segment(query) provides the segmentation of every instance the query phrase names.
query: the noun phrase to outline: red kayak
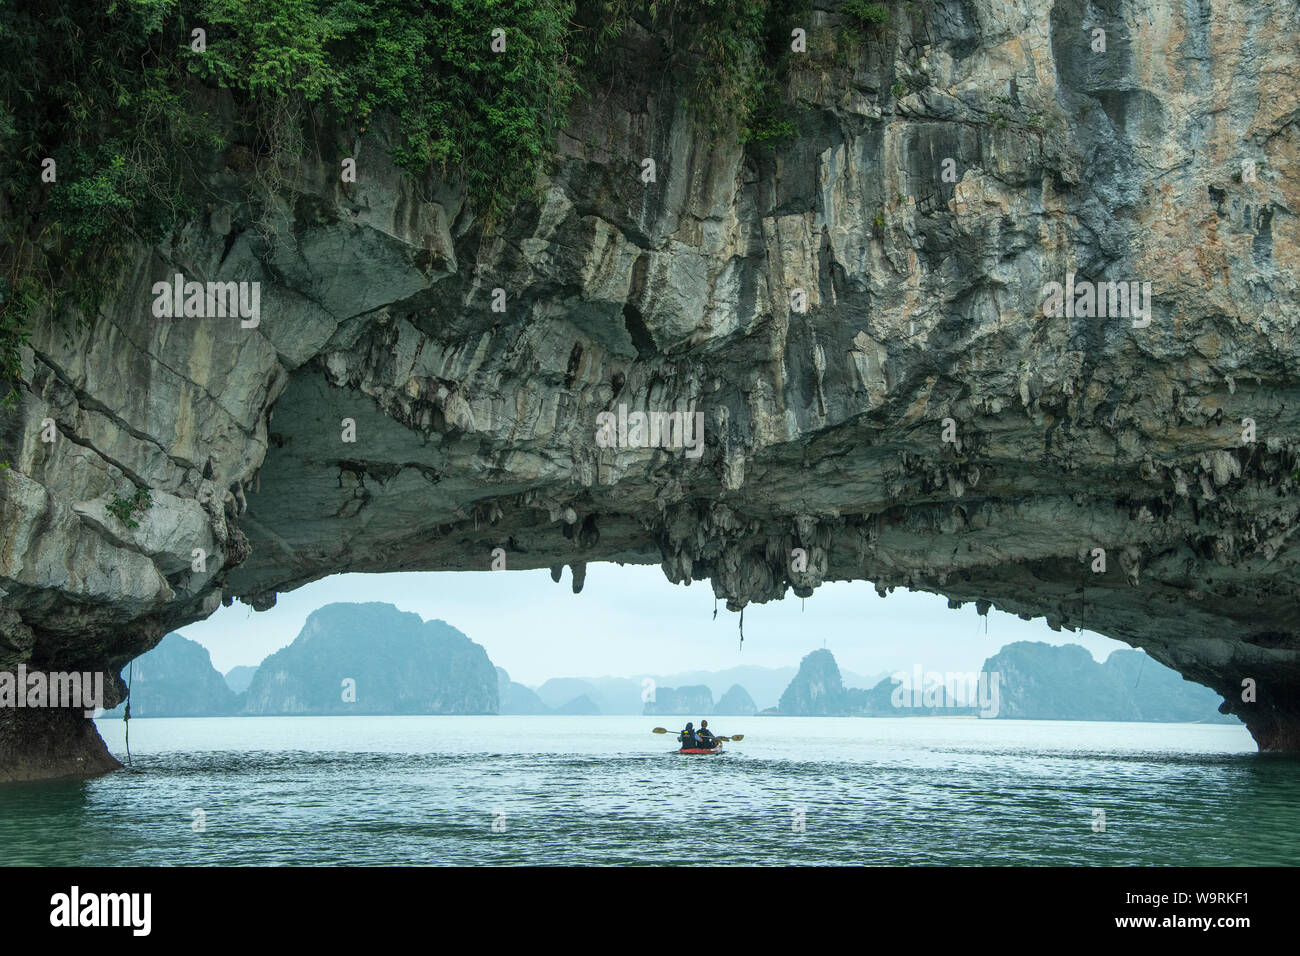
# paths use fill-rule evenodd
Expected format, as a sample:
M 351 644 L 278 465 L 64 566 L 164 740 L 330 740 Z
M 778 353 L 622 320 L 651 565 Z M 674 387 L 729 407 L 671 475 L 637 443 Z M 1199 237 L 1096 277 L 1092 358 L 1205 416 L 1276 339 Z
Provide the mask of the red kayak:
M 723 752 L 721 747 L 711 749 L 701 748 L 687 748 L 679 749 L 677 753 L 685 755 L 703 755 L 718 754 Z

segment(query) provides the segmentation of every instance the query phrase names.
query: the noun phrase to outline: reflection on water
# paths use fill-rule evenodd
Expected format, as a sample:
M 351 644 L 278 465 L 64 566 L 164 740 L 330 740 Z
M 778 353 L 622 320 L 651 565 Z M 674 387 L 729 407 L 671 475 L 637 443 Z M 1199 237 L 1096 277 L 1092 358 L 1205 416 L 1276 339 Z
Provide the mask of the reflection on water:
M 0 786 L 0 863 L 59 865 L 267 864 L 873 864 L 1294 865 L 1300 862 L 1300 759 L 1258 754 L 1243 728 L 1234 726 L 930 719 L 710 718 L 720 731 L 748 735 L 724 756 L 691 758 L 668 753 L 669 738 L 646 732 L 663 717 L 360 717 L 356 718 L 142 719 L 131 722 L 133 768 L 93 781 Z M 109 749 L 124 757 L 121 721 L 99 722 Z M 1105 812 L 1105 832 L 1095 832 L 1098 810 Z

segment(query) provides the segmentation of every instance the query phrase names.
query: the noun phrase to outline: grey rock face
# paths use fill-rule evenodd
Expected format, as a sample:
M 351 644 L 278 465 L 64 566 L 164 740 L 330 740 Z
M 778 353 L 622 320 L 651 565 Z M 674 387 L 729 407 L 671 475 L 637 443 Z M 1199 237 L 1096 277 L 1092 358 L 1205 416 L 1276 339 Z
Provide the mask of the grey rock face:
M 1222 699 L 1209 688 L 1185 681 L 1175 672 L 1133 650 L 1115 651 L 1100 665 L 1083 646 L 1020 641 L 1008 645 L 985 661 L 978 674 L 939 672 L 895 672 L 868 690 L 845 690 L 845 715 L 887 717 L 934 715 L 1013 719 L 1193 722 L 1235 722 L 1237 718 L 1217 712 Z
M 185 717 L 228 716 L 236 710 L 236 695 L 212 664 L 209 653 L 202 645 L 174 633 L 166 635 L 158 645 L 132 663 L 130 672 L 131 708 L 133 717 Z M 105 713 L 109 717 L 123 717 L 124 707 L 118 707 Z
M 484 236 L 454 185 L 404 180 L 388 161 L 382 123 L 358 139 L 358 183 L 340 184 L 333 166 L 308 154 L 264 230 L 235 202 L 244 184 L 232 169 L 214 181 L 222 229 L 201 217 L 157 248 L 142 249 L 126 288 L 82 329 L 38 328 L 26 358 L 27 389 L 3 433 L 13 472 L 0 483 L 0 665 L 93 666 L 114 673 L 164 635 L 236 598 L 265 609 L 278 593 L 337 571 L 487 570 L 500 547 L 510 568 L 571 566 L 577 588 L 590 561 L 659 563 L 671 581 L 707 580 L 732 611 L 843 579 L 920 589 L 1122 639 L 1224 696 L 1264 749 L 1300 749 L 1300 633 L 1294 621 L 1300 449 L 1300 172 L 1300 26 L 1292 0 L 1194 7 L 1166 0 L 1115 4 L 1104 54 L 1090 49 L 1091 8 L 1076 0 L 939 2 L 928 19 L 903 18 L 851 63 L 820 55 L 796 62 L 787 90 L 799 110 L 800 138 L 776 150 L 748 150 L 695 125 L 670 74 L 623 83 L 575 112 L 539 205 L 520 207 L 501 234 Z M 152 318 L 150 287 L 171 274 L 262 283 L 262 321 Z M 1151 282 L 1151 315 L 1044 314 L 1046 285 L 1077 282 Z M 614 446 L 596 441 L 601 414 L 703 416 L 702 450 L 642 446 L 633 420 Z M 149 487 L 155 503 L 131 529 L 106 510 L 136 487 Z M 818 9 L 810 26 L 833 43 L 837 14 Z M 0 727 L 0 764 L 20 759 L 4 743 L 24 735 Z M 657 182 L 641 184 L 639 162 L 657 158 Z M 57 441 L 40 441 L 43 419 L 57 423 Z
M 498 712 L 498 676 L 484 649 L 442 621 L 422 621 L 418 615 L 399 611 L 388 603 L 330 604 L 310 614 L 295 642 L 268 657 L 259 667 L 244 697 L 243 713 L 253 715 L 292 714 L 314 715 L 407 714 L 494 714 Z
M 241 665 L 233 668 L 224 675 L 225 682 L 234 693 L 239 694 L 245 692 L 257 670 L 257 666 Z
M 714 708 L 714 713 L 731 716 L 744 716 L 756 714 L 758 709 L 748 692 L 741 685 L 737 684 L 729 688 L 717 702 Z
M 1235 717 L 1217 712 L 1221 700 L 1213 691 L 1184 679 L 1175 672 L 1151 660 L 1139 651 L 1129 650 L 1112 651 L 1102 666 L 1115 681 L 1125 688 L 1138 710 L 1140 719 L 1146 721 L 1181 722 L 1233 722 Z
M 999 675 L 998 718 L 1132 721 L 1142 719 L 1141 711 L 1129 689 L 1107 669 L 1096 662 L 1086 649 L 1076 645 L 1056 647 L 1037 642 L 1015 642 L 985 661 L 982 671 Z M 1200 716 L 1207 716 L 1214 711 L 1208 706 Z
M 778 707 L 780 714 L 792 716 L 837 716 L 849 713 L 849 704 L 836 661 L 829 650 L 819 649 L 808 654 L 802 660 L 797 674 L 781 697 Z
M 504 668 L 496 667 L 498 678 L 499 713 L 505 715 L 522 715 L 545 714 L 550 710 L 534 691 L 524 685 L 511 681 L 508 673 Z

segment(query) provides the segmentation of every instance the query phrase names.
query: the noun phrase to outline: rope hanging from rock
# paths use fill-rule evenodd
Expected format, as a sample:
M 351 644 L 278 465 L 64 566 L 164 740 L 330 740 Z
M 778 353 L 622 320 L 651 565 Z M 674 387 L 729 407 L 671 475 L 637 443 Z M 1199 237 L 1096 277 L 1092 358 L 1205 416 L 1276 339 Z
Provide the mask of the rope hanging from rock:
M 131 697 L 131 689 L 133 681 L 133 659 L 129 667 L 128 683 L 128 692 L 125 704 L 123 718 L 123 723 L 125 735 L 125 743 L 128 759 L 128 766 L 132 765 L 131 753 L 129 743 L 129 728 Z

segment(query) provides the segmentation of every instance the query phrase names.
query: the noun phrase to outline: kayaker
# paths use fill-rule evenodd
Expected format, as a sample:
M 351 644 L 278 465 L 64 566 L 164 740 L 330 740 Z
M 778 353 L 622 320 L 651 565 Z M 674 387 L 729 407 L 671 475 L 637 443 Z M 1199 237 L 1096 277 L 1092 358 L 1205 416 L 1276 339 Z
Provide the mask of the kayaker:
M 682 749 L 694 749 L 698 747 L 698 743 L 696 733 L 693 727 L 693 723 L 688 722 L 684 730 L 678 736 Z
M 700 747 L 706 749 L 713 749 L 716 745 L 714 735 L 706 728 L 708 727 L 707 720 L 702 720 L 700 729 L 697 733 Z

